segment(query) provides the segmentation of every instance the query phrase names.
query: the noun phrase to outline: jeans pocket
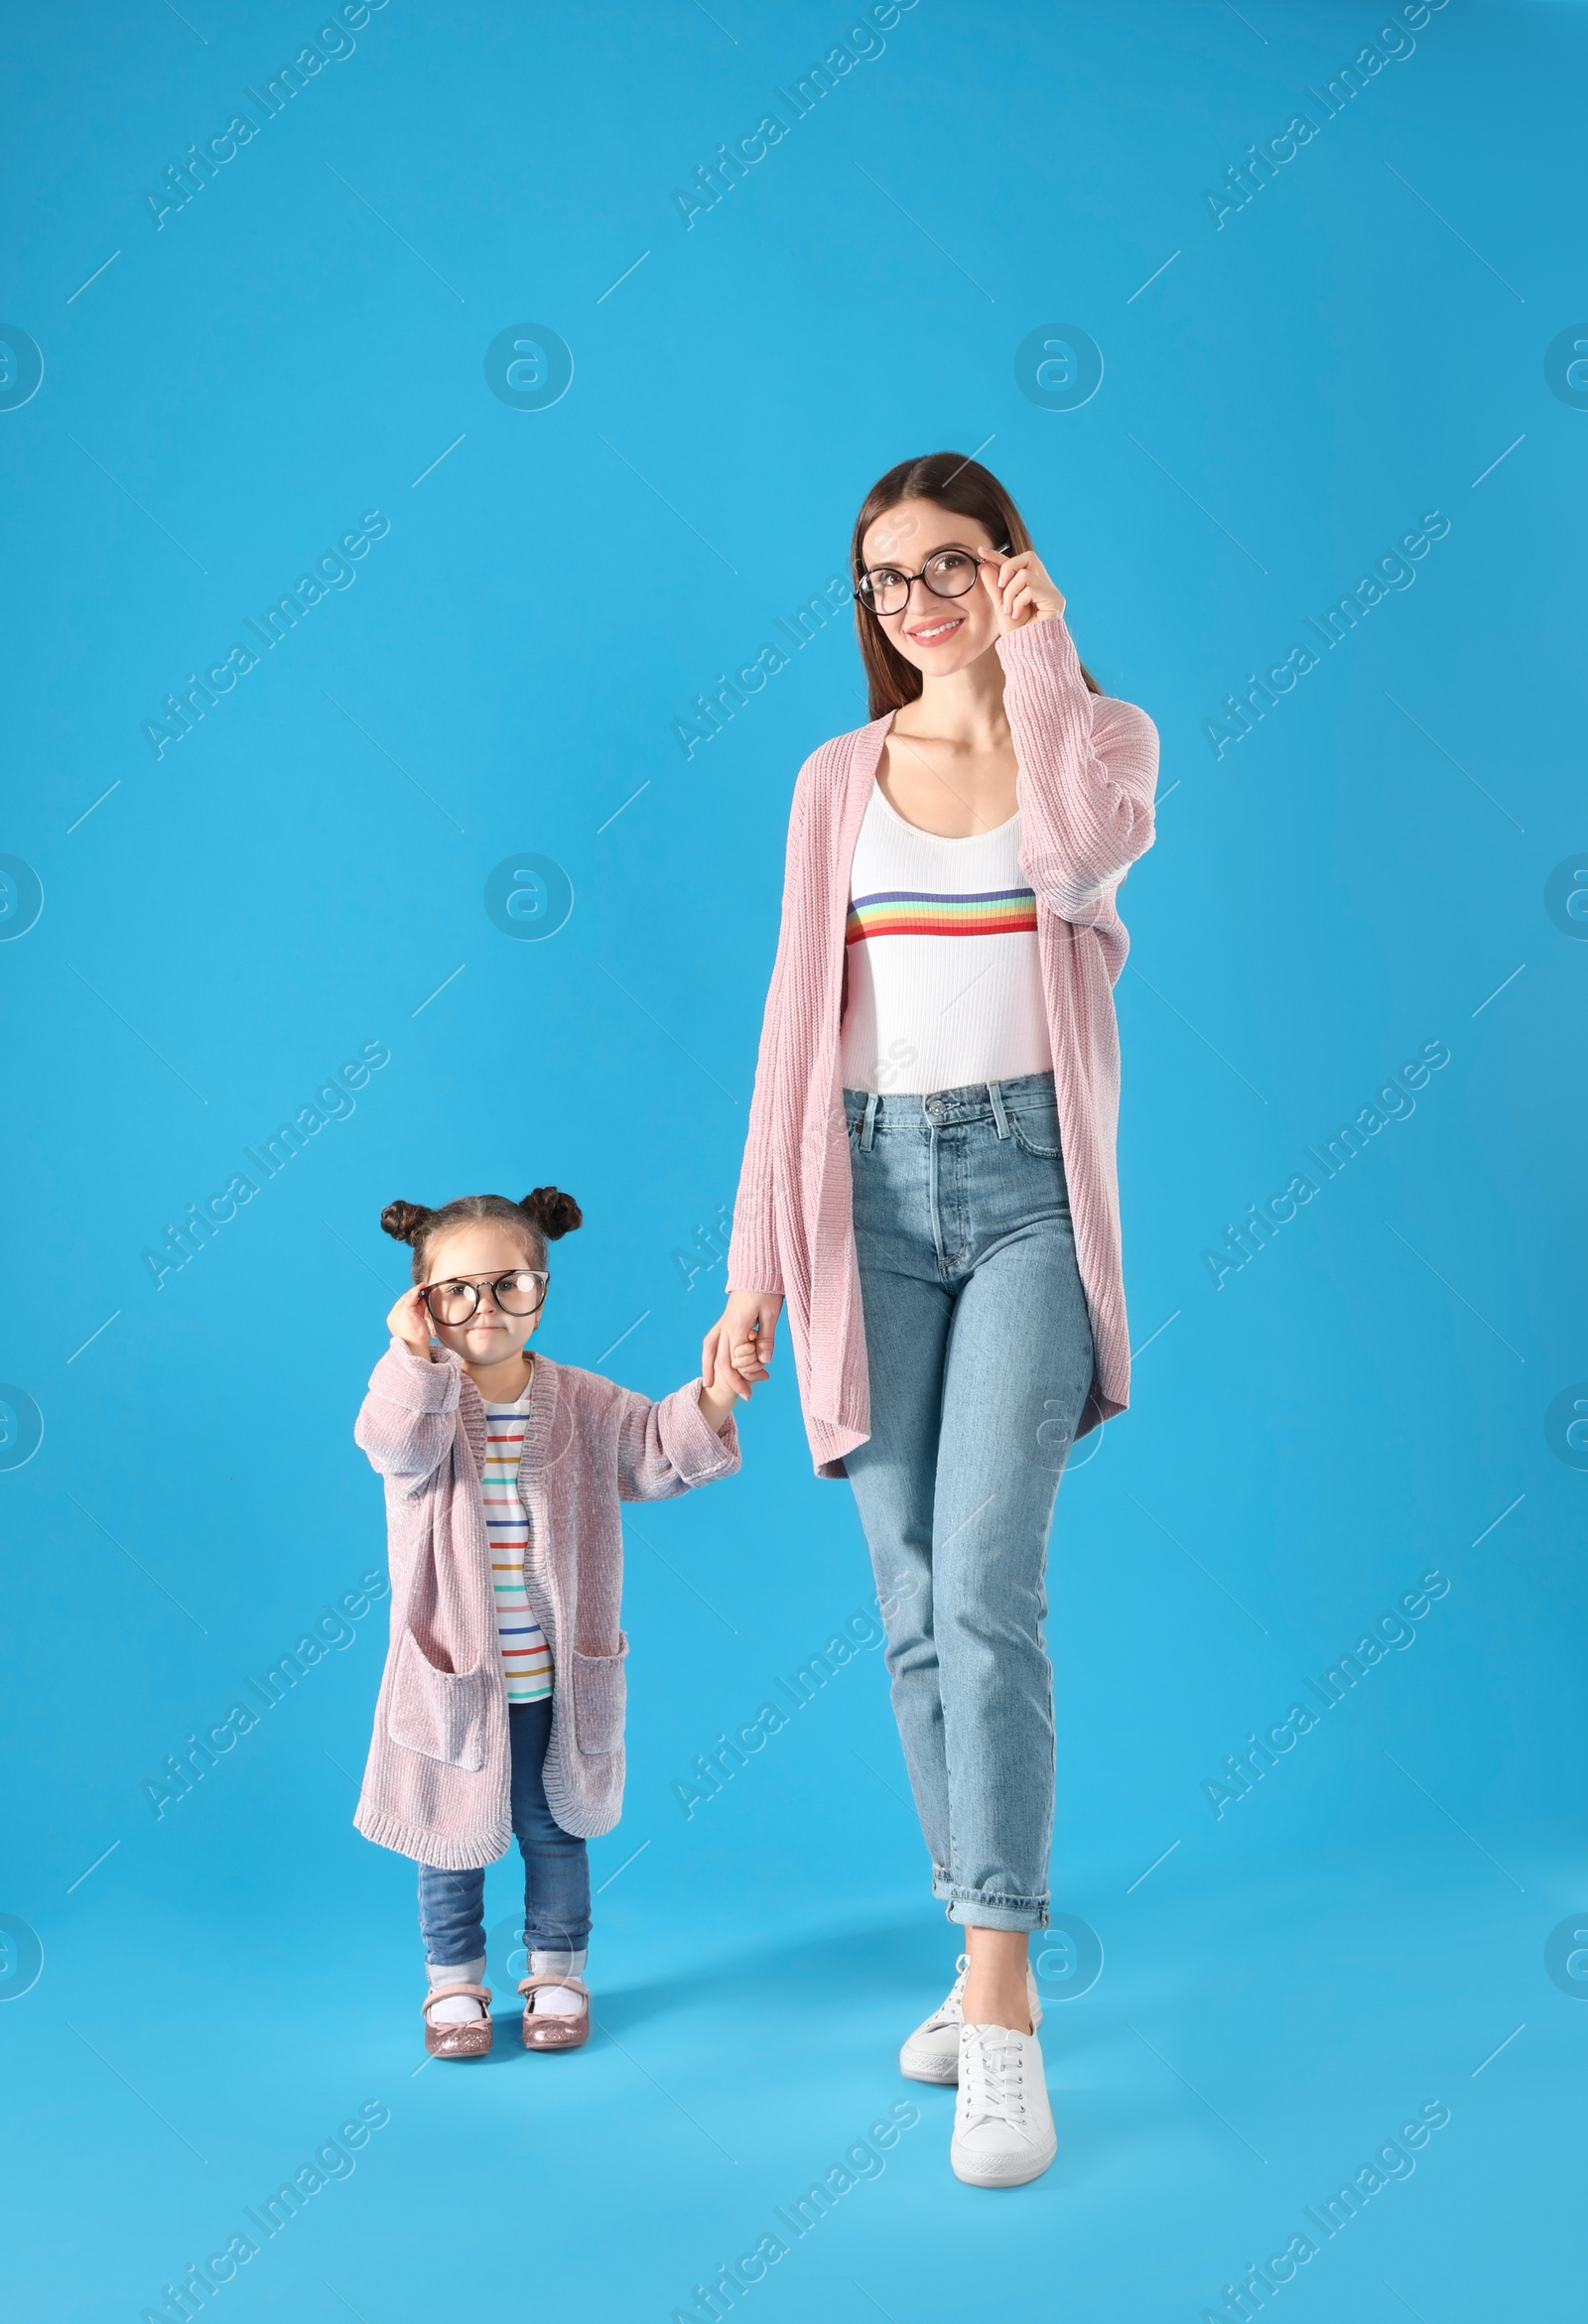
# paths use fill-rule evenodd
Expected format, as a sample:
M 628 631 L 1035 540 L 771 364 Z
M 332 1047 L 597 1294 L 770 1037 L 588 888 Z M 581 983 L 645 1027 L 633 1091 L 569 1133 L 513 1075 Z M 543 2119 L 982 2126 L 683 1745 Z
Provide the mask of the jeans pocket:
M 1032 1105 L 1007 1109 L 1007 1119 L 1013 1136 L 1024 1151 L 1038 1159 L 1055 1160 L 1061 1158 L 1062 1150 L 1057 1104 L 1050 1099 Z
M 568 1678 L 576 1738 L 581 1752 L 588 1756 L 603 1756 L 617 1749 L 623 1738 L 626 1703 L 626 1659 L 629 1641 L 621 1631 L 617 1653 L 596 1657 L 573 1650 Z
M 403 1630 L 386 1718 L 387 1735 L 400 1746 L 468 1772 L 478 1771 L 484 1765 L 485 1665 L 461 1673 L 442 1670 L 431 1662 L 413 1629 Z

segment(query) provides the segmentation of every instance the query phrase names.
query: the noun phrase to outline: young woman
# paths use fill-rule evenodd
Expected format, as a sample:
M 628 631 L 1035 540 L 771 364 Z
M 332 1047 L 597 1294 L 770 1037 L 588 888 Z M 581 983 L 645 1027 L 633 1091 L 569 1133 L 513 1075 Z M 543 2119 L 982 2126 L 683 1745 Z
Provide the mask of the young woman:
M 809 758 L 794 791 L 782 914 L 735 1211 L 726 1310 L 704 1344 L 704 1377 L 753 1342 L 745 1381 L 764 1378 L 785 1297 L 803 1409 L 819 1474 L 852 1481 L 887 1628 L 892 1700 L 938 1897 L 968 1935 L 956 1985 L 899 2053 L 906 2075 L 959 2085 L 951 2162 L 971 2184 L 1016 2185 L 1044 2171 L 1055 2151 L 1026 1937 L 1047 1924 L 1055 1749 L 1050 1667 L 1044 1645 L 1046 1548 L 1059 1475 L 1075 1437 L 1125 1408 L 1128 1376 L 1115 1155 L 1120 1061 L 1112 990 L 1128 949 L 1115 894 L 1127 867 L 1151 842 L 1158 737 L 1143 710 L 1104 695 L 1079 662 L 1056 588 L 1002 485 L 972 460 L 944 452 L 894 466 L 866 496 L 853 535 L 856 616 L 873 719 Z
M 385 1484 L 392 1586 L 391 1640 L 355 1825 L 370 1840 L 419 1861 L 419 1914 L 429 1979 L 423 2006 L 427 2053 L 450 2060 L 483 2057 L 492 2045 L 483 1921 L 484 1870 L 517 1838 L 525 1867 L 523 2045 L 534 2051 L 582 2047 L 592 2022 L 585 1971 L 592 1913 L 587 1839 L 614 1827 L 623 1801 L 627 1639 L 618 1627 L 622 1557 L 620 1501 L 671 1496 L 739 1469 L 733 1407 L 746 1382 L 728 1366 L 654 1403 L 594 1373 L 538 1357 L 531 1347 L 550 1280 L 546 1246 L 583 1223 L 572 1196 L 546 1186 L 522 1199 L 466 1195 L 434 1210 L 399 1201 L 382 1211 L 384 1230 L 411 1246 L 413 1282 L 386 1318 L 391 1343 L 376 1364 L 353 1433 Z

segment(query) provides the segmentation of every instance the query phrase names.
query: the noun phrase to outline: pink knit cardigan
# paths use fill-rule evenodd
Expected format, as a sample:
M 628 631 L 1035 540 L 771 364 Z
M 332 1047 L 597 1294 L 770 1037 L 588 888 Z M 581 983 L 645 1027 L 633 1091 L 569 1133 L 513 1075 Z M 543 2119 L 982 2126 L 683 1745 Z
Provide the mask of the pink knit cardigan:
M 476 1869 L 500 1857 L 511 1843 L 507 1710 L 481 1490 L 487 1416 L 474 1382 L 449 1351 L 426 1362 L 394 1340 L 374 1368 L 353 1435 L 385 1482 L 392 1593 L 390 1641 L 355 1826 L 380 1845 L 445 1870 Z M 553 1816 L 572 1835 L 598 1836 L 618 1821 L 623 1791 L 626 1637 L 619 1627 L 622 1552 L 619 1502 L 671 1496 L 739 1469 L 733 1416 L 715 1434 L 699 1409 L 697 1380 L 654 1403 L 596 1374 L 536 1356 L 518 1483 L 529 1521 L 524 1567 L 527 1595 L 549 1643 L 555 1676 L 544 1782 Z
M 1095 1375 L 1080 1434 L 1127 1405 L 1129 1351 L 1123 1283 L 1116 1150 L 1120 1064 L 1113 990 L 1129 947 L 1114 898 L 1127 866 L 1152 843 L 1158 733 L 1138 707 L 1088 691 L 1063 615 L 1014 629 L 996 642 L 1018 770 L 1022 872 L 1033 887 L 1062 1143 L 1079 1264 L 1094 1335 Z M 792 804 L 779 941 L 766 1006 L 729 1252 L 728 1287 L 784 1295 L 806 1427 L 819 1475 L 842 1476 L 844 1456 L 869 1435 L 868 1384 L 839 1060 L 851 864 L 892 713 L 822 745 L 802 766 Z

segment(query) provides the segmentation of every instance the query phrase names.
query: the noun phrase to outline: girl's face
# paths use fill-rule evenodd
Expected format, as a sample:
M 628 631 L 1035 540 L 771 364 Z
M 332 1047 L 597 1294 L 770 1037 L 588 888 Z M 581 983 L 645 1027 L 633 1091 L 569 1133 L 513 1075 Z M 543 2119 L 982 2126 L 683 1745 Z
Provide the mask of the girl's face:
M 903 501 L 874 520 L 862 539 L 862 562 L 865 573 L 919 574 L 929 561 L 948 552 L 961 551 L 964 563 L 946 560 L 945 578 L 955 581 L 970 581 L 971 584 L 960 596 L 940 596 L 929 589 L 924 579 L 912 581 L 907 603 L 897 612 L 872 614 L 892 646 L 926 677 L 944 676 L 967 668 L 992 646 L 998 633 L 992 598 L 980 574 L 968 571 L 976 559 L 991 556 L 996 545 L 978 521 L 955 513 L 919 497 Z
M 427 1259 L 427 1282 L 434 1285 L 458 1278 L 484 1285 L 506 1274 L 535 1264 L 523 1240 L 500 1223 L 472 1222 L 452 1230 L 433 1243 Z M 481 1367 L 501 1362 L 523 1349 L 539 1325 L 540 1309 L 532 1316 L 504 1316 L 488 1288 L 481 1288 L 473 1316 L 463 1325 L 448 1325 L 432 1321 L 432 1329 L 442 1344 L 462 1358 Z

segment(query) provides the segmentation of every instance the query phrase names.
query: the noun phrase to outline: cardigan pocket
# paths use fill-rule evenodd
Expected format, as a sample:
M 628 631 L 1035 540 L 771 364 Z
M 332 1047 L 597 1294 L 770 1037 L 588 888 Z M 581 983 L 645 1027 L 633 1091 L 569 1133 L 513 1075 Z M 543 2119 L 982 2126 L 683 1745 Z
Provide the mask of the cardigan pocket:
M 621 1743 L 625 1719 L 627 1635 L 620 1630 L 618 1652 L 607 1656 L 589 1656 L 575 1649 L 572 1654 L 571 1693 L 577 1742 L 582 1754 L 598 1757 L 613 1752 Z
M 400 1746 L 468 1772 L 478 1771 L 484 1764 L 485 1690 L 483 1664 L 462 1674 L 442 1670 L 430 1661 L 413 1629 L 405 1628 L 399 1648 L 386 1724 L 390 1739 Z

